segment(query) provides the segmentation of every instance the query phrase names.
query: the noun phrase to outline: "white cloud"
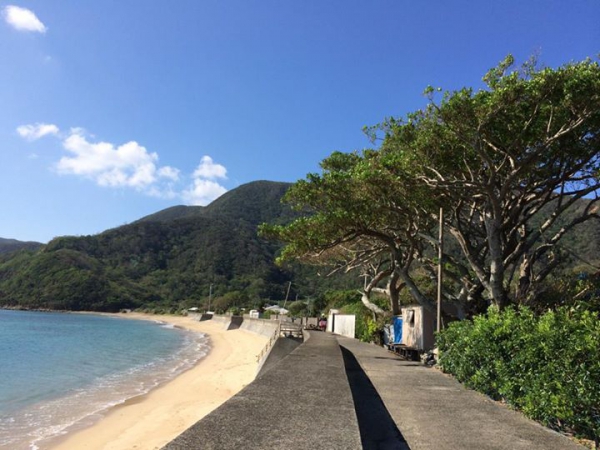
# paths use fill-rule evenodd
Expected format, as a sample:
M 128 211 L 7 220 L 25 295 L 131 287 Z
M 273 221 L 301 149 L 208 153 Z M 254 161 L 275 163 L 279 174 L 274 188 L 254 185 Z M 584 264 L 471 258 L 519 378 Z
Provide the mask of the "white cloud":
M 204 179 L 196 178 L 188 190 L 183 191 L 182 197 L 185 202 L 190 205 L 199 205 L 203 206 L 208 204 L 215 199 L 225 193 L 228 190 L 216 182 Z
M 225 167 L 219 164 L 215 164 L 210 156 L 206 155 L 202 157 L 201 162 L 198 166 L 193 174 L 194 178 L 200 178 L 213 179 L 220 178 L 225 179 L 228 177 L 226 175 L 227 171 Z
M 174 168 L 169 166 L 164 166 L 159 169 L 157 173 L 159 177 L 169 179 L 173 181 L 178 181 L 179 179 L 179 173 L 180 173 L 179 169 Z
M 37 123 L 35 124 L 31 124 L 19 126 L 16 130 L 19 135 L 29 141 L 33 141 L 47 135 L 58 135 L 60 129 L 54 124 Z
M 227 170 L 223 165 L 215 163 L 210 156 L 206 155 L 201 158 L 201 161 L 192 175 L 193 181 L 189 187 L 181 193 L 181 197 L 188 205 L 199 205 L 203 206 L 208 204 L 215 199 L 225 193 L 227 189 L 213 180 L 219 178 L 226 179 Z
M 81 127 L 71 127 L 70 130 L 70 134 L 88 135 L 89 136 L 94 137 L 94 135 L 90 135 L 85 128 Z
M 55 168 L 58 173 L 83 177 L 94 181 L 98 186 L 117 188 L 132 188 L 149 196 L 168 199 L 178 198 L 191 205 L 205 205 L 225 193 L 227 189 L 214 180 L 219 179 L 227 179 L 227 169 L 222 165 L 214 162 L 210 156 L 205 155 L 193 173 L 191 184 L 183 191 L 176 186 L 181 181 L 180 170 L 171 166 L 158 166 L 158 153 L 148 152 L 146 148 L 134 141 L 130 141 L 118 146 L 109 142 L 94 142 L 94 137 L 81 128 L 72 128 L 67 132 L 61 133 L 57 125 L 38 123 L 31 125 L 24 125 L 17 128 L 18 134 L 31 142 L 46 135 L 53 135 L 60 139 L 67 154 L 56 163 Z
M 117 146 L 107 142 L 91 143 L 83 134 L 81 129 L 72 129 L 70 134 L 63 142 L 63 147 L 71 154 L 61 158 L 56 167 L 59 173 L 78 175 L 94 180 L 99 186 L 114 187 L 130 187 L 141 191 L 150 189 L 150 187 L 157 189 L 155 185 L 160 177 L 165 177 L 173 180 L 178 173 L 176 169 L 168 167 L 157 168 L 158 157 L 157 153 L 149 153 L 146 148 L 133 141 Z
M 47 31 L 47 27 L 43 24 L 31 10 L 13 5 L 9 5 L 4 8 L 2 12 L 6 22 L 16 30 L 23 31 L 44 33 Z

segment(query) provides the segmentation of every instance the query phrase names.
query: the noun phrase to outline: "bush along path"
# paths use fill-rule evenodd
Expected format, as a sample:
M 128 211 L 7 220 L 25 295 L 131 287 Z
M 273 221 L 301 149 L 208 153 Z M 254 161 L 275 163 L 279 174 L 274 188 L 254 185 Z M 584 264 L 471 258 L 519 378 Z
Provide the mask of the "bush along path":
M 485 394 L 496 400 L 502 401 L 552 429 L 594 441 L 597 449 L 600 435 L 600 322 L 598 312 L 579 307 L 565 307 L 536 316 L 528 307 L 508 308 L 501 311 L 494 307 L 490 308 L 486 315 L 477 316 L 471 321 L 454 322 L 438 335 L 440 357 L 439 361 L 442 370 L 453 375 L 467 386 Z

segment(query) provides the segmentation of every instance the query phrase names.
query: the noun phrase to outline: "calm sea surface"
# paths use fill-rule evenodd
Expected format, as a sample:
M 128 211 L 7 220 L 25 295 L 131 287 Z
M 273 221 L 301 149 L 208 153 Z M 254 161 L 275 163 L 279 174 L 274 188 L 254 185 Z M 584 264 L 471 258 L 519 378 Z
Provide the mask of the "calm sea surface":
M 107 409 L 128 399 L 144 393 L 193 366 L 209 350 L 205 335 L 185 331 L 157 322 L 88 315 L 0 310 L 0 449 L 18 450 L 44 448 L 45 440 L 63 434 L 70 429 L 91 423 L 99 418 Z

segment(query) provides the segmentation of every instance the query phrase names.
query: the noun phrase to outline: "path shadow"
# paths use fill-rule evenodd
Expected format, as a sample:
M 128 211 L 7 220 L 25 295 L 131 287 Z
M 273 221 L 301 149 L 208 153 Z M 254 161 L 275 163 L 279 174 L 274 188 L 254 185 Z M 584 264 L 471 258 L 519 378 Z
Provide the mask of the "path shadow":
M 409 447 L 370 380 L 352 353 L 347 349 L 340 346 L 344 360 L 347 375 L 355 407 L 361 437 L 362 447 L 367 450 L 411 450 Z

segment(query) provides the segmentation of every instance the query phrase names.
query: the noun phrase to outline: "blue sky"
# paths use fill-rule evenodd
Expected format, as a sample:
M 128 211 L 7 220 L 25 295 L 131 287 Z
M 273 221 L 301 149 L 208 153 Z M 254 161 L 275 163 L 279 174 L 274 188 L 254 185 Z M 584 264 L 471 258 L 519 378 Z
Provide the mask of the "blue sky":
M 46 242 L 56 236 L 94 234 L 177 204 L 205 204 L 225 191 L 254 180 L 295 181 L 319 169 L 319 162 L 335 150 L 348 151 L 370 147 L 361 127 L 381 122 L 387 116 L 402 116 L 426 105 L 422 93 L 427 84 L 452 90 L 465 86 L 481 87 L 481 76 L 511 52 L 520 62 L 537 53 L 542 64 L 553 67 L 600 53 L 600 1 L 466 1 L 426 2 L 395 0 L 243 0 L 115 1 L 48 0 L 0 2 L 0 237 Z

